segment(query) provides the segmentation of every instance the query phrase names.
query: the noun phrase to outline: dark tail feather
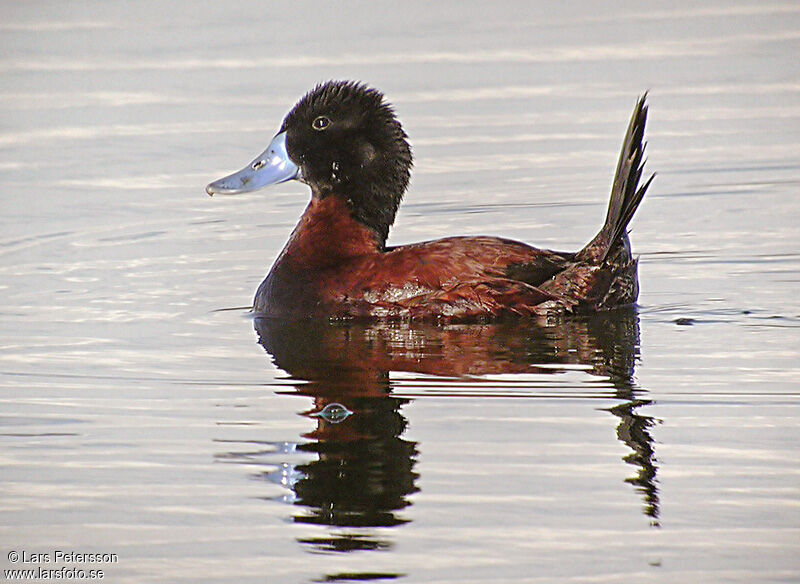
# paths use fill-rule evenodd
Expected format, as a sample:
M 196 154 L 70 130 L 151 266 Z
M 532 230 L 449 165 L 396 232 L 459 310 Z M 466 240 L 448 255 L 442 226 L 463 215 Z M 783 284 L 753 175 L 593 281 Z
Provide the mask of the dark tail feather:
M 647 92 L 638 100 L 626 132 L 611 192 L 610 201 L 604 225 L 595 238 L 576 255 L 577 259 L 591 262 L 603 263 L 615 245 L 625 234 L 629 223 L 642 200 L 647 189 L 655 176 L 655 173 L 639 188 L 639 183 L 645 163 L 644 154 L 646 144 L 643 140 L 648 108 L 646 104 Z

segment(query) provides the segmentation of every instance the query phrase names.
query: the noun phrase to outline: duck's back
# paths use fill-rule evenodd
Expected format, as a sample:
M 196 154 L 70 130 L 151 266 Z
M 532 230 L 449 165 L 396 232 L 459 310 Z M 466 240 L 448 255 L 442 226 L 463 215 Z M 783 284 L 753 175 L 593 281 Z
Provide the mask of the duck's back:
M 295 271 L 277 269 L 270 273 L 256 296 L 255 311 L 272 316 L 326 316 L 340 318 L 380 317 L 385 318 L 445 318 L 449 320 L 463 320 L 506 315 L 529 315 L 542 312 L 544 303 L 557 301 L 558 297 L 539 288 L 570 265 L 574 254 L 538 249 L 520 242 L 494 237 L 453 237 L 392 248 L 380 253 L 366 254 L 323 269 Z

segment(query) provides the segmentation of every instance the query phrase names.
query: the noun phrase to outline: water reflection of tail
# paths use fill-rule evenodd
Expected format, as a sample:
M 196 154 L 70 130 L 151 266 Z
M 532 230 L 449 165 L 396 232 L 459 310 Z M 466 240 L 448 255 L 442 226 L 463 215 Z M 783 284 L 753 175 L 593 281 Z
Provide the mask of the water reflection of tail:
M 652 437 L 649 430 L 656 422 L 655 418 L 641 414 L 638 410 L 652 402 L 644 397 L 646 393 L 635 385 L 633 378 L 639 345 L 639 330 L 638 317 L 633 309 L 618 311 L 620 318 L 612 318 L 615 313 L 603 314 L 586 321 L 586 336 L 595 340 L 597 348 L 595 368 L 598 374 L 607 376 L 616 389 L 616 397 L 624 402 L 607 410 L 620 419 L 617 429 L 617 437 L 633 451 L 622 459 L 637 468 L 636 475 L 625 480 L 642 493 L 644 501 L 643 511 L 651 520 L 651 525 L 658 526 L 660 511 L 656 476 L 657 470 Z
M 316 420 L 316 427 L 296 449 L 314 453 L 318 459 L 295 467 L 296 479 L 290 482 L 296 505 L 306 508 L 294 521 L 337 527 L 324 538 L 304 541 L 318 549 L 344 551 L 387 547 L 390 543 L 361 528 L 395 526 L 408 521 L 401 515 L 415 489 L 416 444 L 401 438 L 407 423 L 400 410 L 409 400 L 391 395 L 390 370 L 452 376 L 531 372 L 556 374 L 559 365 L 580 365 L 609 380 L 621 404 L 608 410 L 619 419 L 617 437 L 633 451 L 623 459 L 637 468 L 636 475 L 626 480 L 640 489 L 645 501 L 644 513 L 657 525 L 659 508 L 653 441 L 649 432 L 653 419 L 638 412 L 649 403 L 632 381 L 638 353 L 639 320 L 635 310 L 628 309 L 587 317 L 536 323 L 526 322 L 439 326 L 427 323 L 358 323 L 280 322 L 263 319 L 255 321 L 261 344 L 272 356 L 276 365 L 298 380 L 295 392 L 313 398 L 313 407 L 302 414 Z

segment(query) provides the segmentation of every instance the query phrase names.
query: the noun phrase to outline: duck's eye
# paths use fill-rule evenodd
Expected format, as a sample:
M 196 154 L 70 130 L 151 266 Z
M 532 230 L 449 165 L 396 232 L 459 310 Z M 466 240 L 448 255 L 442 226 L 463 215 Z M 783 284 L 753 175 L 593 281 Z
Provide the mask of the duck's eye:
M 266 160 L 259 160 L 251 164 L 252 171 L 253 170 L 257 170 L 261 168 L 266 164 Z
M 317 131 L 322 131 L 326 129 L 331 123 L 329 118 L 325 116 L 319 116 L 313 120 L 312 124 L 312 128 Z

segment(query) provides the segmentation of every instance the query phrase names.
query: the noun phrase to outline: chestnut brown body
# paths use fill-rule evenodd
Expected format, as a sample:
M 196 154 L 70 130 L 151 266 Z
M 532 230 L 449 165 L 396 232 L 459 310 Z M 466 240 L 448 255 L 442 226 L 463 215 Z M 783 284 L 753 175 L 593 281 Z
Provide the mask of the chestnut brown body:
M 356 82 L 334 81 L 319 85 L 300 100 L 284 120 L 280 130 L 263 154 L 244 169 L 207 186 L 208 194 L 245 192 L 294 178 L 309 185 L 313 196 L 291 237 L 256 294 L 253 309 L 257 315 L 280 318 L 358 318 L 470 320 L 609 309 L 635 302 L 638 294 L 637 263 L 631 252 L 627 228 L 653 177 L 639 187 L 644 161 L 644 131 L 647 114 L 644 95 L 638 102 L 625 135 L 604 225 L 593 240 L 578 252 L 561 252 L 536 248 L 520 242 L 494 237 L 455 237 L 396 247 L 386 247 L 386 240 L 409 180 L 412 157 L 405 132 L 381 93 Z
M 253 311 L 262 316 L 299 318 L 307 317 L 471 320 L 512 315 L 525 316 L 572 310 L 581 306 L 597 308 L 630 304 L 636 300 L 636 261 L 631 258 L 626 236 L 614 264 L 600 266 L 575 261 L 575 254 L 534 248 L 523 243 L 495 237 L 452 237 L 382 250 L 372 230 L 352 218 L 344 201 L 334 196 L 319 198 L 315 195 L 257 294 Z M 350 234 L 346 241 L 339 238 L 340 233 Z

